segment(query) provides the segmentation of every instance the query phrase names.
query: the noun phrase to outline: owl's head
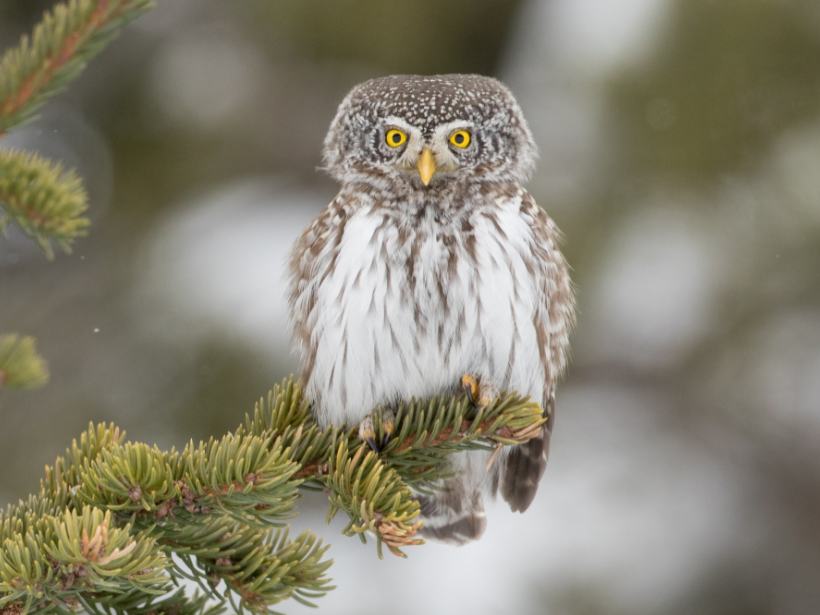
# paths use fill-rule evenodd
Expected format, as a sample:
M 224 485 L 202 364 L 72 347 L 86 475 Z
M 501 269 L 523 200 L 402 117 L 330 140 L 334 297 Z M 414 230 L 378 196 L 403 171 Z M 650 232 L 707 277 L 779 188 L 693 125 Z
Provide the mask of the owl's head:
M 440 186 L 453 180 L 487 182 L 525 182 L 534 168 L 536 148 L 519 106 L 510 91 L 497 80 L 482 76 L 457 74 L 438 76 L 391 76 L 369 81 L 355 87 L 342 102 L 324 143 L 324 158 L 330 175 L 343 182 L 358 181 L 376 182 L 391 179 L 419 189 Z

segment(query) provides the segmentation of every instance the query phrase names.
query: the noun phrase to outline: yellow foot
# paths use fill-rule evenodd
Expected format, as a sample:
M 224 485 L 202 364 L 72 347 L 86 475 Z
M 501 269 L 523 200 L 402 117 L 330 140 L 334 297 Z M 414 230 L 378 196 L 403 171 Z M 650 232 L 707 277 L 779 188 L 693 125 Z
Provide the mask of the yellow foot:
M 366 442 L 373 451 L 378 452 L 384 448 L 387 444 L 394 431 L 394 426 L 395 416 L 392 410 L 383 410 L 383 411 L 368 415 L 361 421 L 358 433 L 359 437 Z M 380 429 L 375 428 L 380 424 Z
M 462 388 L 472 404 L 479 408 L 487 407 L 499 394 L 498 389 L 490 382 L 481 382 L 475 377 L 469 374 L 465 374 L 461 380 Z

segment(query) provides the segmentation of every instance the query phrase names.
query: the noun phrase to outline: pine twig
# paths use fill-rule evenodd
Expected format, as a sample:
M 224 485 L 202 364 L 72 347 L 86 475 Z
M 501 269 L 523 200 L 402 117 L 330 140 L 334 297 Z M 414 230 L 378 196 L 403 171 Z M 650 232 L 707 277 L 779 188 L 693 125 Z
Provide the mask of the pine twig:
M 9 222 L 13 222 L 26 234 L 37 242 L 49 258 L 53 258 L 52 239 L 64 252 L 69 253 L 74 239 L 84 235 L 90 222 L 83 215 L 87 209 L 87 196 L 81 181 L 73 171 L 65 172 L 62 165 L 53 163 L 36 154 L 18 151 L 0 150 L 0 232 L 4 231 Z
M 206 581 L 199 586 L 212 598 L 225 600 L 215 593 L 215 586 L 223 581 L 229 598 L 238 597 L 238 605 L 257 611 L 291 597 L 306 603 L 330 590 L 325 572 L 331 563 L 322 559 L 327 548 L 309 531 L 291 540 L 281 521 L 293 516 L 298 481 L 291 480 L 299 465 L 289 460 L 281 445 L 251 434 L 236 433 L 195 446 L 191 443 L 182 452 L 164 452 L 144 444 L 125 442 L 124 434 L 113 426 L 92 426 L 48 472 L 42 489 L 53 498 L 63 497 L 69 508 L 83 509 L 90 507 L 111 511 L 116 521 L 131 523 L 135 531 L 144 531 L 165 551 L 177 555 L 192 572 L 185 572 L 174 563 L 169 570 L 174 578 L 189 576 Z
M 153 0 L 71 0 L 57 5 L 50 11 L 45 13 L 43 19 L 35 28 L 31 37 L 24 35 L 18 47 L 7 51 L 0 62 L 0 137 L 11 128 L 32 120 L 40 107 L 81 73 L 90 59 L 98 53 L 114 38 L 121 27 L 153 6 Z
M 413 490 L 433 489 L 452 474 L 447 456 L 459 451 L 521 443 L 536 435 L 544 421 L 540 406 L 513 393 L 477 411 L 463 398 L 444 397 L 399 405 L 394 438 L 379 455 L 369 450 L 353 430 L 343 426 L 318 428 L 299 384 L 290 379 L 277 386 L 236 431 L 221 438 L 167 452 L 139 443 L 129 443 L 114 425 L 92 426 L 47 472 L 39 494 L 0 514 L 0 615 L 15 615 L 35 611 L 65 615 L 80 605 L 94 615 L 158 612 L 152 605 L 195 615 L 210 615 L 204 597 L 230 604 L 238 611 L 263 612 L 288 597 L 307 604 L 331 589 L 326 573 L 332 562 L 323 558 L 327 548 L 310 531 L 292 539 L 282 522 L 295 514 L 297 489 L 320 489 L 329 493 L 330 517 L 341 509 L 350 517 L 344 534 L 375 537 L 380 557 L 382 545 L 398 556 L 406 546 L 421 544 L 419 509 Z M 174 593 L 170 582 L 190 578 L 202 589 L 202 597 Z
M 0 611 L 3 615 L 29 612 L 36 609 L 43 613 L 72 611 L 79 595 L 90 595 L 98 599 L 132 592 L 142 596 L 166 594 L 169 590 L 168 559 L 155 542 L 144 533 L 134 532 L 129 524 L 115 528 L 111 513 L 88 507 L 81 512 L 58 508 L 50 499 L 43 497 L 7 511 L 0 526 L 2 541 L 2 556 L 0 560 Z
M 117 34 L 121 27 L 153 6 L 153 0 L 71 0 L 56 5 L 35 28 L 31 37 L 24 35 L 18 47 L 9 49 L 0 60 L 0 138 L 12 128 L 34 120 L 37 112 L 48 100 L 81 74 L 89 60 L 103 49 Z M 63 168 L 34 154 L 0 150 L 0 233 L 12 221 L 40 245 L 49 258 L 53 258 L 52 239 L 64 252 L 69 252 L 73 240 L 84 234 L 89 222 L 83 215 L 87 209 L 87 195 L 80 179 L 72 172 L 64 172 Z

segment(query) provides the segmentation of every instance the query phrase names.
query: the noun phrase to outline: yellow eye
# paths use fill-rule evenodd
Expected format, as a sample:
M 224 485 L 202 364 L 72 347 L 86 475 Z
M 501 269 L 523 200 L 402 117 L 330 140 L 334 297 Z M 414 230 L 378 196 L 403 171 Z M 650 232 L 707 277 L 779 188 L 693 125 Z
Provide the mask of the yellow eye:
M 449 139 L 450 143 L 460 148 L 465 148 L 469 145 L 471 141 L 471 137 L 470 133 L 464 130 L 460 130 L 452 134 Z
M 394 147 L 398 147 L 403 144 L 407 141 L 407 135 L 400 130 L 394 129 L 390 129 L 386 134 L 386 141 L 389 146 Z

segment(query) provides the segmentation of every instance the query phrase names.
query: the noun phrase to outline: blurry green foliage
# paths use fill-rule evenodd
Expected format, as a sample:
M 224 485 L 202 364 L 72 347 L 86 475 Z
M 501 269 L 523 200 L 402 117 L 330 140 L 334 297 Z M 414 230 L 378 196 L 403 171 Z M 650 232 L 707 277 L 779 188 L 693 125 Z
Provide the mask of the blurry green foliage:
M 0 335 L 0 388 L 33 388 L 44 384 L 48 378 L 48 369 L 44 360 L 37 354 L 34 339 L 30 337 L 24 337 L 13 335 Z
M 766 0 L 678 0 L 659 41 L 657 52 L 644 64 L 621 75 L 612 83 L 611 100 L 617 134 L 613 135 L 619 154 L 619 175 L 632 177 L 659 176 L 673 181 L 712 182 L 723 174 L 752 168 L 784 129 L 815 116 L 820 108 L 820 42 L 812 25 L 806 22 L 803 3 Z
M 380 0 L 306 0 L 275 2 L 256 0 L 245 7 L 245 17 L 254 20 L 254 25 L 264 33 L 282 41 L 279 45 L 306 59 L 356 63 L 374 67 L 386 74 L 411 73 L 428 74 L 454 72 L 493 74 L 521 0 L 418 0 L 414 2 L 384 2 Z

